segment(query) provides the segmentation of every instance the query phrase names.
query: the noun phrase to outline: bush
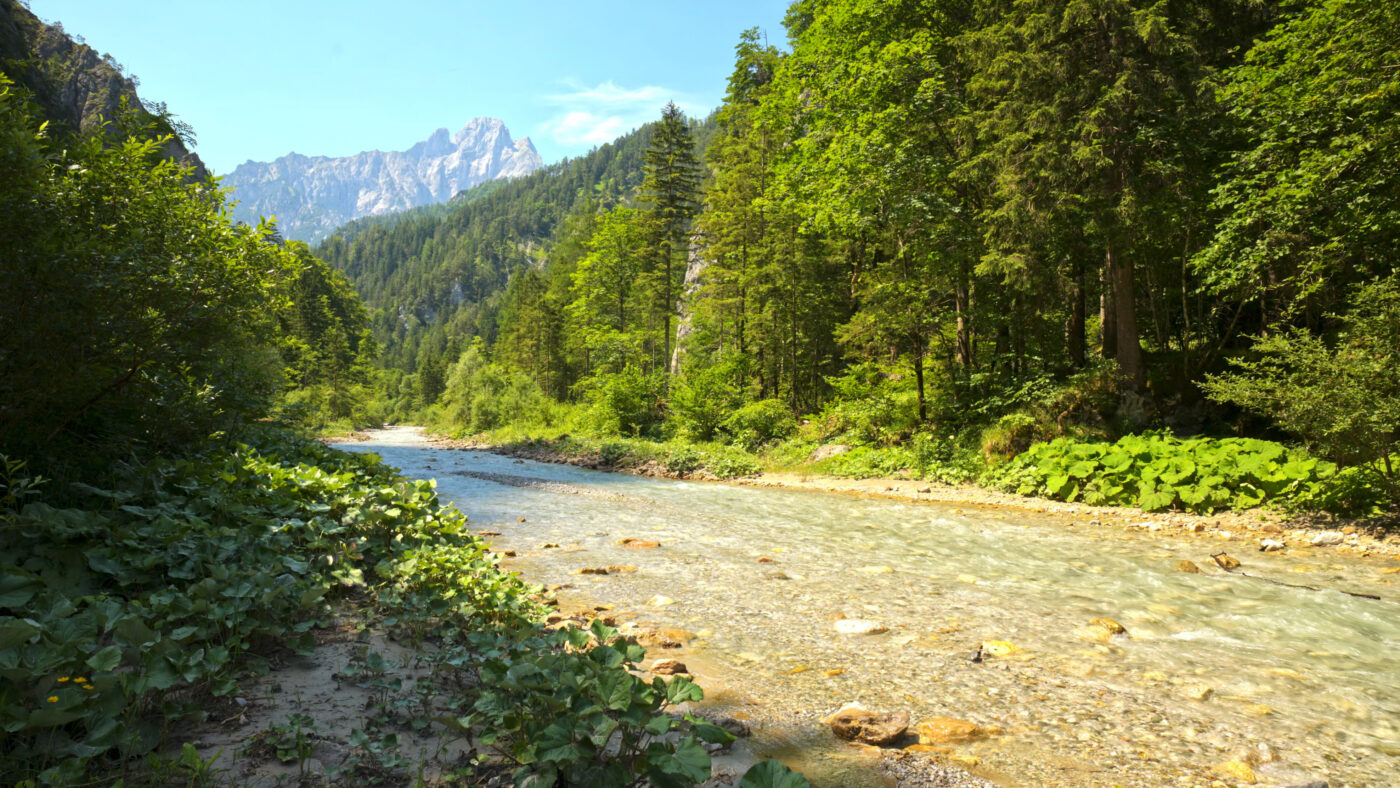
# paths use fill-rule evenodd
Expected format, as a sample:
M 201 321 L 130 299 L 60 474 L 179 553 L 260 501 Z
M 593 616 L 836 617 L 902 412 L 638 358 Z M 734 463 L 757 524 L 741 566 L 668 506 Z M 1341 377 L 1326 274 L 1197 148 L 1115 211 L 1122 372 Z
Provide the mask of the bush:
M 450 431 L 477 433 L 492 430 L 507 424 L 535 424 L 546 426 L 553 421 L 553 403 L 530 377 L 487 361 L 481 343 L 473 343 L 451 368 L 436 420 L 440 426 Z
M 911 435 L 918 425 L 916 394 L 911 380 L 879 364 L 866 362 L 850 366 L 843 375 L 827 378 L 834 391 L 833 398 L 813 422 L 821 440 L 833 439 L 855 443 L 886 446 L 894 445 Z
M 681 435 L 692 440 L 707 441 L 713 439 L 728 413 L 732 411 L 740 398 L 739 390 L 730 382 L 731 376 L 729 369 L 723 365 L 716 365 L 688 375 L 675 383 L 672 388 L 670 401 L 671 417 Z
M 723 423 L 722 428 L 732 443 L 749 451 L 756 451 L 763 446 L 787 437 L 796 429 L 796 421 L 786 403 L 775 399 L 766 399 L 747 404 L 734 411 Z
M 630 366 L 620 372 L 598 375 L 586 380 L 582 385 L 588 408 L 584 418 L 586 427 L 597 435 L 654 436 L 663 422 L 666 379 L 665 372 L 646 373 L 636 367 Z

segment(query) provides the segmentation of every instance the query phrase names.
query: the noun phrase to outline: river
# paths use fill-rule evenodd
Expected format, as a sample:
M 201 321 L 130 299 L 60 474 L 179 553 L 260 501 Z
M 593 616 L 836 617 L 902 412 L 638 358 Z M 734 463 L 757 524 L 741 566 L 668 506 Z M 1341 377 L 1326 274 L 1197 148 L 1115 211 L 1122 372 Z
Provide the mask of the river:
M 1381 565 L 1322 551 L 1234 552 L 1254 578 L 1213 571 L 1210 555 L 1219 545 L 1192 536 L 1145 534 L 1096 526 L 1065 516 L 629 476 L 431 446 L 414 428 L 391 428 L 343 448 L 374 451 L 409 477 L 437 479 L 439 495 L 465 512 L 476 529 L 495 531 L 493 548 L 517 552 L 504 564 L 538 585 L 558 585 L 562 607 L 604 604 L 619 618 L 692 631 L 698 638 L 681 654 L 717 708 L 749 721 L 754 751 L 779 757 L 824 786 L 887 785 L 867 751 L 837 742 L 820 719 L 852 700 L 876 710 L 908 711 L 913 719 L 954 717 L 1001 729 L 997 735 L 956 748 L 969 770 L 1004 786 L 1198 786 L 1246 784 L 1243 777 L 1218 770 L 1228 762 L 1248 763 L 1260 785 L 1400 786 L 1400 593 Z M 866 620 L 884 631 L 857 636 L 837 631 L 839 619 Z M 1009 642 L 1013 653 L 971 661 L 981 642 Z M 1128 633 L 1114 636 L 1088 622 L 1101 616 L 1120 622 Z M 634 566 L 605 576 L 576 574 L 581 567 Z M 660 547 L 636 550 L 618 544 L 625 537 L 660 542 Z M 1179 560 L 1194 560 L 1205 572 L 1191 575 L 1175 568 Z M 1381 596 L 1379 601 L 1345 594 L 1339 588 Z

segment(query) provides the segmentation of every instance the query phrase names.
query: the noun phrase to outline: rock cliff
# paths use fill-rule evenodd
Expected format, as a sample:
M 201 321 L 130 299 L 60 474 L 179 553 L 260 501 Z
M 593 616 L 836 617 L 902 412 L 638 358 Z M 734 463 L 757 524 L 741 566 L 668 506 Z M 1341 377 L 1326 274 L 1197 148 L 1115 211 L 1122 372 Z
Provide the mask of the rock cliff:
M 318 242 L 344 223 L 365 216 L 384 214 L 449 199 L 459 192 L 486 181 L 529 174 L 543 164 L 530 139 L 513 140 L 504 122 L 491 118 L 472 119 L 454 135 L 441 128 L 406 151 L 371 151 L 339 158 L 290 154 L 271 162 L 245 162 L 223 179 L 223 186 L 233 187 L 234 216 L 251 223 L 262 217 L 276 217 L 283 237 Z

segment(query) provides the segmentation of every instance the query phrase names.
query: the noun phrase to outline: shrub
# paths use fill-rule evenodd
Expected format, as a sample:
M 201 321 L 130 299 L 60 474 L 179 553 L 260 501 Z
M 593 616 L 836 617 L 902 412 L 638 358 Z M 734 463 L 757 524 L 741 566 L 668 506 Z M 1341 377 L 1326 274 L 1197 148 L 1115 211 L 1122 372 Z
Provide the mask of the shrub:
M 723 365 L 717 365 L 688 375 L 675 383 L 672 388 L 670 401 L 671 417 L 682 436 L 692 440 L 707 441 L 713 439 L 728 413 L 732 411 L 740 398 L 739 390 L 730 382 L 731 376 L 728 368 Z
M 786 403 L 775 399 L 766 399 L 747 404 L 734 411 L 723 423 L 722 427 L 732 443 L 749 451 L 755 451 L 767 444 L 786 438 L 796 429 L 796 421 Z
M 630 366 L 620 372 L 595 375 L 579 384 L 588 407 L 583 418 L 583 426 L 596 435 L 619 435 L 636 437 L 656 434 L 664 419 L 665 372 L 646 373 L 636 367 Z

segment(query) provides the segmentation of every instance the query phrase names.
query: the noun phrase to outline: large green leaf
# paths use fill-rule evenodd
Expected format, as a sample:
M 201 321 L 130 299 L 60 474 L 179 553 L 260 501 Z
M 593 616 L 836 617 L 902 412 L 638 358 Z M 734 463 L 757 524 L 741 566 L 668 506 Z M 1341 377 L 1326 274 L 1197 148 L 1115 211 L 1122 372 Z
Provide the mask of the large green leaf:
M 795 772 L 776 760 L 767 760 L 754 765 L 747 771 L 739 784 L 739 788 L 810 788 L 810 782 L 802 775 Z

